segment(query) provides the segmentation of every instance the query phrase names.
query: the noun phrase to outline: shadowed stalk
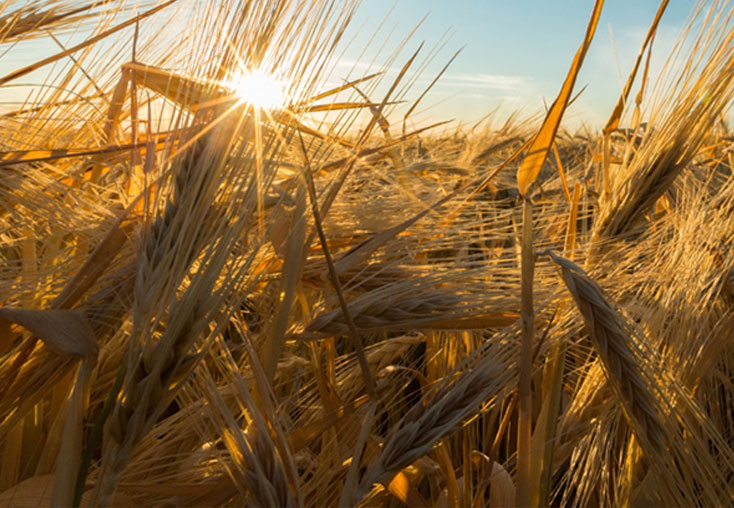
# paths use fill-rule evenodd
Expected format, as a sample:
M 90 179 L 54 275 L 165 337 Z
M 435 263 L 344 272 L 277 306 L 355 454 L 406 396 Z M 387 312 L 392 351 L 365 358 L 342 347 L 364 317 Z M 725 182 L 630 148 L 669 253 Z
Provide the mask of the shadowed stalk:
M 525 197 L 523 201 L 523 212 L 521 258 L 522 283 L 521 288 L 521 303 L 522 343 L 520 353 L 518 394 L 518 424 L 517 447 L 518 461 L 517 484 L 517 506 L 530 506 L 532 467 L 534 458 L 531 452 L 532 414 L 532 402 L 531 383 L 533 364 L 533 349 L 534 321 L 533 294 L 534 266 L 532 205 L 529 198 Z
M 316 192 L 311 173 L 309 162 L 307 158 L 303 173 L 307 188 L 315 224 L 329 272 L 330 279 L 338 298 L 342 312 L 346 321 L 352 343 L 355 349 L 363 376 L 367 393 L 373 401 L 378 401 L 373 377 L 369 367 L 362 343 L 343 294 L 339 280 L 327 243 L 321 221 Z M 304 156 L 306 158 L 306 150 L 301 136 L 300 141 Z

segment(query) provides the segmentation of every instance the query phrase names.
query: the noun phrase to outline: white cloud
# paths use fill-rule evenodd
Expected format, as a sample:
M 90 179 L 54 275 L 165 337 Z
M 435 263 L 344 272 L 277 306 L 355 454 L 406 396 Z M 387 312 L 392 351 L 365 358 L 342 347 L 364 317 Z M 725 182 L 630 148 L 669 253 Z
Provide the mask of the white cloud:
M 359 71 L 380 72 L 399 72 L 401 69 L 394 67 L 386 67 L 377 63 L 372 63 L 360 61 L 342 59 L 335 63 L 335 68 Z
M 492 90 L 509 91 L 515 91 L 522 88 L 527 88 L 529 79 L 521 76 L 488 74 L 484 73 L 479 73 L 475 74 L 446 74 L 441 77 L 437 84 L 444 87 L 449 86 L 456 89 L 467 88 L 479 88 Z M 339 69 L 349 69 L 363 72 L 368 71 L 370 72 L 381 71 L 388 73 L 398 73 L 400 69 L 392 66 L 382 67 L 378 65 L 360 61 L 342 59 L 335 63 L 335 67 Z M 428 84 L 433 80 L 433 76 L 424 73 L 422 77 L 415 84 Z
M 525 87 L 527 83 L 526 79 L 520 76 L 485 74 L 461 74 L 459 75 L 447 75 L 439 82 L 449 86 L 463 87 L 486 88 L 490 89 L 507 91 L 508 90 L 515 90 Z

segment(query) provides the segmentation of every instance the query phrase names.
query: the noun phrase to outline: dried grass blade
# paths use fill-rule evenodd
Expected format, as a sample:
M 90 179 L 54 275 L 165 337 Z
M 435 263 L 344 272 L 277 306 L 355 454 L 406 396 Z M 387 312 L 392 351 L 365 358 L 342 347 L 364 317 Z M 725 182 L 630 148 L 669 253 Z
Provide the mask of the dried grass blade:
M 331 142 L 350 149 L 356 147 L 355 143 L 353 143 L 341 138 L 325 134 L 317 130 L 307 126 L 298 121 L 293 113 L 286 111 L 283 111 L 271 114 L 273 120 L 285 126 L 295 128 L 298 132 L 309 135 L 322 140 Z
M 390 240 L 416 223 L 427 215 L 432 211 L 454 198 L 464 189 L 464 185 L 462 187 L 450 193 L 402 223 L 398 225 L 376 234 L 367 240 L 358 245 L 345 254 L 340 260 L 335 263 L 335 268 L 339 274 L 343 273 L 363 263 L 379 248 Z
M 402 132 L 405 136 L 408 117 L 411 115 L 418 105 L 426 95 L 433 87 L 458 56 L 463 48 L 455 52 L 455 53 L 439 72 L 413 103 L 409 109 L 406 112 L 403 118 Z
M 268 382 L 272 382 L 276 371 L 278 361 L 285 343 L 285 334 L 292 305 L 295 299 L 297 287 L 301 275 L 304 258 L 306 231 L 307 227 L 304 213 L 306 208 L 306 191 L 303 185 L 299 185 L 295 196 L 296 206 L 293 222 L 287 238 L 281 282 L 279 294 L 283 295 L 279 303 L 272 327 L 272 331 L 265 345 L 262 362 L 266 377 Z
M 339 86 L 309 97 L 307 98 L 306 103 L 310 103 L 336 94 L 349 89 L 360 83 L 373 79 L 378 76 L 383 75 L 382 71 L 377 73 L 370 74 L 361 78 L 351 81 Z M 296 105 L 297 110 L 301 105 Z
M 578 207 L 582 189 L 581 184 L 577 182 L 574 187 L 573 197 L 570 204 L 569 214 L 564 242 L 564 253 L 573 261 L 576 243 L 578 212 Z
M 563 167 L 563 163 L 558 149 L 557 143 L 554 141 L 552 145 L 555 159 L 565 194 L 569 202 L 571 202 L 571 196 L 568 185 L 566 177 L 566 173 Z
M 128 143 L 111 146 L 92 148 L 65 148 L 45 150 L 24 150 L 0 152 L 0 168 L 23 163 L 48 162 L 65 158 L 96 156 L 121 153 L 137 149 L 143 149 L 147 154 L 152 143 L 152 146 L 163 144 L 171 141 L 172 132 L 162 132 L 149 137 L 148 140 L 135 143 Z M 186 128 L 181 130 L 186 133 Z
M 123 72 L 129 72 L 131 76 L 135 78 L 136 83 L 149 89 L 167 98 L 176 104 L 195 110 L 206 105 L 220 104 L 224 101 L 235 101 L 234 96 L 225 94 L 223 90 L 216 90 L 213 85 L 187 77 L 181 75 L 175 72 L 157 67 L 136 62 L 130 62 L 122 66 Z
M 299 113 L 312 113 L 330 111 L 348 110 L 352 109 L 373 108 L 378 107 L 379 103 L 366 102 L 336 102 L 328 104 L 320 104 L 303 106 L 293 110 Z M 399 102 L 391 102 L 389 105 L 399 104 Z
M 34 113 L 61 106 L 84 103 L 88 103 L 92 100 L 106 97 L 107 94 L 101 93 L 100 94 L 87 97 L 80 97 L 67 100 L 45 103 L 39 106 L 32 107 L 11 111 L 6 113 L 0 114 L 0 118 L 12 118 L 24 115 L 28 115 Z
M 305 179 L 315 224 L 325 258 L 328 266 L 331 282 L 338 297 L 342 312 L 346 320 L 354 348 L 355 348 L 364 379 L 366 389 L 370 398 L 374 401 L 378 400 L 376 393 L 374 380 L 367 361 L 365 351 L 342 291 L 338 275 L 329 250 L 325 234 L 323 230 L 316 191 L 311 171 L 303 138 L 299 135 L 301 146 L 306 163 L 303 173 Z
M 32 8 L 25 13 L 22 8 L 0 18 L 0 42 L 6 43 L 16 40 L 26 39 L 32 32 L 47 31 L 53 28 L 57 29 L 62 25 L 66 25 L 92 16 L 104 14 L 104 11 L 98 12 L 85 12 L 112 2 L 114 0 L 103 0 L 84 4 L 75 8 L 67 8 L 64 4 L 53 6 L 45 11 L 38 11 Z M 73 3 L 66 3 L 71 7 Z
M 415 52 L 403 66 L 385 95 L 381 104 L 373 113 L 373 115 L 358 141 L 357 146 L 360 147 L 369 137 L 375 125 L 379 120 L 382 114 L 383 109 L 388 102 L 392 94 L 405 75 L 424 45 L 422 43 Z
M 358 485 L 358 475 L 363 451 L 376 417 L 377 403 L 373 400 L 368 403 L 366 418 L 363 421 L 361 429 L 355 445 L 350 465 L 340 498 L 339 507 L 346 508 L 344 507 L 355 506 L 354 499 Z
M 635 78 L 646 49 L 653 41 L 659 23 L 668 5 L 669 0 L 663 0 L 660 4 L 654 19 L 648 30 L 647 34 L 636 58 L 635 63 L 629 75 L 622 92 L 603 130 L 605 136 L 610 135 L 613 131 L 619 127 L 619 122 L 625 106 Z
M 78 51 L 94 44 L 105 38 L 146 18 L 162 10 L 179 0 L 167 0 L 161 4 L 130 19 L 85 41 L 62 52 L 34 63 L 0 78 L 0 86 L 26 75 L 44 66 L 64 58 Z
M 583 63 L 587 51 L 591 43 L 601 12 L 604 0 L 596 0 L 590 20 L 588 24 L 585 37 L 575 56 L 561 90 L 546 117 L 541 128 L 530 147 L 529 152 L 523 161 L 517 172 L 518 189 L 522 195 L 526 195 L 530 186 L 536 179 L 545 161 L 554 139 L 570 97 L 579 71 Z
M 125 224 L 126 217 L 124 215 L 117 223 L 105 236 L 89 257 L 50 305 L 58 309 L 71 308 L 95 282 L 104 272 L 126 242 L 132 229 L 130 223 Z
M 65 424 L 56 466 L 51 502 L 51 506 L 72 506 L 74 500 L 76 480 L 82 462 L 83 446 L 84 422 L 90 381 L 97 359 L 95 355 L 83 359 L 78 372 L 67 411 L 67 418 Z
M 543 405 L 540 412 L 532 438 L 533 457 L 536 459 L 533 464 L 532 489 L 530 498 L 532 506 L 548 506 L 551 489 L 551 480 L 553 472 L 553 455 L 561 400 L 563 381 L 563 375 L 567 346 L 563 343 L 558 341 L 553 344 L 547 360 L 543 376 L 542 391 L 544 395 Z
M 35 310 L 8 308 L 1 308 L 0 316 L 29 330 L 33 335 L 38 337 L 53 350 L 60 354 L 81 357 L 92 357 L 97 355 L 97 345 L 92 330 L 83 313 L 76 310 L 63 310 L 57 309 Z
M 387 145 L 393 145 L 393 139 L 390 130 L 390 123 L 384 115 L 382 111 L 384 106 L 389 103 L 385 102 L 378 105 L 369 107 L 371 113 L 376 120 L 377 124 L 382 132 Z M 403 169 L 405 165 L 394 147 L 388 150 L 388 155 L 393 162 L 395 168 L 401 170 Z M 357 87 L 355 85 L 354 89 L 367 103 L 371 103 L 370 98 Z

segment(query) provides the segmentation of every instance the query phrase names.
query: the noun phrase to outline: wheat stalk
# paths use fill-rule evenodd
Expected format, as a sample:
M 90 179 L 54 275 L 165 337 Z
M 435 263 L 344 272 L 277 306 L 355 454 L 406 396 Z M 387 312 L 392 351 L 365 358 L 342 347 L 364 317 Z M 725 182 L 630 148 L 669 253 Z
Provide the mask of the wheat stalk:
M 642 371 L 640 345 L 630 338 L 635 332 L 614 307 L 607 301 L 602 290 L 578 265 L 549 251 L 539 253 L 549 257 L 560 269 L 563 280 L 583 317 L 593 345 L 601 361 L 606 379 L 610 383 L 645 454 L 658 469 L 659 479 L 667 485 L 664 498 L 669 502 L 674 499 L 696 500 L 715 504 L 728 495 L 729 487 L 721 480 L 706 481 L 706 488 L 702 489 L 678 468 L 693 462 L 698 470 L 708 469 L 713 477 L 723 478 L 708 448 L 713 445 L 701 441 L 694 435 L 686 441 L 678 427 L 682 421 L 691 429 L 707 420 L 675 380 L 665 373 L 656 374 L 667 381 L 668 386 L 662 386 L 653 377 L 653 372 Z M 714 432 L 709 431 L 709 436 L 724 455 L 728 455 L 727 449 Z M 682 466 L 673 461 L 660 461 L 656 459 L 672 454 Z M 660 368 L 651 361 L 644 365 L 646 369 Z M 656 352 L 651 348 L 643 353 L 654 358 Z M 731 458 L 723 459 L 727 469 L 731 467 Z M 683 404 L 676 404 L 669 397 L 677 397 Z M 691 414 L 696 416 L 696 424 L 690 419 Z
M 359 499 L 365 496 L 375 483 L 388 483 L 394 474 L 429 452 L 439 440 L 450 433 L 464 420 L 477 412 L 493 391 L 497 389 L 496 382 L 500 375 L 500 369 L 490 358 L 485 358 L 454 383 L 444 386 L 434 393 L 423 397 L 421 402 L 412 407 L 399 422 L 391 430 L 376 461 L 366 470 L 357 493 Z
M 604 297 L 602 291 L 596 283 L 588 277 L 578 265 L 549 251 L 541 253 L 549 256 L 560 269 L 564 282 L 572 295 L 583 317 L 592 340 L 604 367 L 607 377 L 619 394 L 631 419 L 636 423 L 642 439 L 647 441 L 656 453 L 664 453 L 666 446 L 664 439 L 664 425 L 661 421 L 654 402 L 655 398 L 649 389 L 641 373 L 622 319 L 617 312 Z

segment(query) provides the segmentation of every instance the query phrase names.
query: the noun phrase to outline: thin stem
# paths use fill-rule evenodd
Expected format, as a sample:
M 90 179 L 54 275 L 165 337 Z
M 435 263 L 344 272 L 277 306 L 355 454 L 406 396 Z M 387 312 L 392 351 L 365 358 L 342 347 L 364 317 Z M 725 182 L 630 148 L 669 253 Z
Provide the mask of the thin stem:
M 523 196 L 523 225 L 521 259 L 522 278 L 521 297 L 522 338 L 519 371 L 519 384 L 517 452 L 517 506 L 530 506 L 530 482 L 532 471 L 531 443 L 532 421 L 532 398 L 531 387 L 533 344 L 533 322 L 534 318 L 533 299 L 534 257 L 532 242 L 533 238 L 532 205 L 528 196 Z
M 315 187 L 303 139 L 299 131 L 300 141 L 305 160 L 305 165 L 303 173 L 306 183 L 315 224 L 327 265 L 331 282 L 337 294 L 341 308 L 347 324 L 352 342 L 357 356 L 364 379 L 366 390 L 371 400 L 378 401 L 373 378 L 367 360 L 363 345 L 361 341 L 341 288 L 337 273 L 327 243 L 325 234 L 322 226 Z

